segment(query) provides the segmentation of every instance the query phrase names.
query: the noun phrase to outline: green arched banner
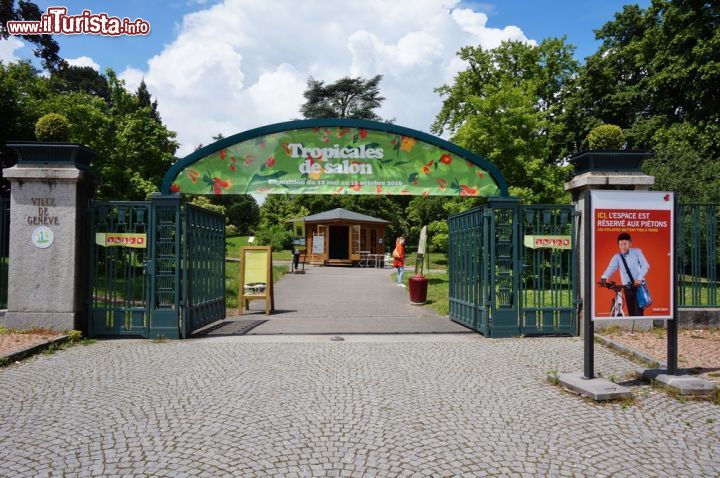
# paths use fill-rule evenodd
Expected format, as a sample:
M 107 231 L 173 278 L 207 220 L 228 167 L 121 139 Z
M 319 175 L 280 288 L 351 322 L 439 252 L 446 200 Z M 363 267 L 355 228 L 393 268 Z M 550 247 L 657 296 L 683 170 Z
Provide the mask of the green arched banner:
M 418 131 L 389 124 L 361 120 L 321 119 L 280 123 L 251 130 L 226 138 L 193 153 L 176 163 L 164 177 L 162 193 L 213 194 L 283 193 L 296 194 L 364 194 L 464 196 L 508 196 L 507 185 L 502 175 L 495 166 L 470 152 L 439 138 Z

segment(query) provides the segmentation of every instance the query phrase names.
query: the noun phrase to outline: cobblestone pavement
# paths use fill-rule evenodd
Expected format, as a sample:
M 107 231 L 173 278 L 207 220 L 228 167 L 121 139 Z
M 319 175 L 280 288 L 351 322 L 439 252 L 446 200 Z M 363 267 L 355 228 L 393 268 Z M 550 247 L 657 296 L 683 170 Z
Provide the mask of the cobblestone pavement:
M 150 341 L 104 341 L 85 347 L 76 347 L 0 369 L 0 477 L 39 476 L 457 476 L 656 476 L 681 477 L 718 476 L 720 472 L 720 407 L 704 401 L 680 401 L 647 386 L 637 387 L 635 403 L 597 405 L 565 392 L 545 381 L 548 370 L 582 371 L 582 342 L 575 338 L 504 339 L 495 341 L 467 335 L 434 337 L 348 337 L 343 342 L 332 342 L 326 337 L 238 337 L 157 343 Z M 595 353 L 598 372 L 624 378 L 636 365 L 598 346 Z

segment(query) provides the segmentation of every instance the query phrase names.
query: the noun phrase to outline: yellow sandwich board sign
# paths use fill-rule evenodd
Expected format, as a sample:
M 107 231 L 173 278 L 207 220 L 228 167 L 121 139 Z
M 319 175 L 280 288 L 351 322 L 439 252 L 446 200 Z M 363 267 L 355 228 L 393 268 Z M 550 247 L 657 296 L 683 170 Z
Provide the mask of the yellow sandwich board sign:
M 249 310 L 249 301 L 261 299 L 265 299 L 265 312 L 267 316 L 274 308 L 274 302 L 272 272 L 272 251 L 270 246 L 243 246 L 240 251 L 240 275 L 238 301 L 238 314 L 242 315 L 243 305 L 245 310 Z

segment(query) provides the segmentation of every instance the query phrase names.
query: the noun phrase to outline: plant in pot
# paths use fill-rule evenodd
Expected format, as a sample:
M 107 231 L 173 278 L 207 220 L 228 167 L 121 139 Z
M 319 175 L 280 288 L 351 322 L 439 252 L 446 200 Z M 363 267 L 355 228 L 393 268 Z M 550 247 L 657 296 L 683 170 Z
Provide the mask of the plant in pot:
M 641 167 L 644 160 L 653 154 L 649 151 L 625 150 L 625 139 L 623 131 L 619 126 L 611 124 L 601 124 L 591 130 L 586 139 L 589 149 L 571 156 L 570 161 L 574 166 L 576 175 L 592 171 L 611 172 L 642 172 Z
M 69 121 L 65 116 L 55 113 L 48 113 L 40 118 L 36 123 L 35 128 L 35 134 L 38 141 L 43 142 L 67 142 L 69 139 Z
M 38 142 L 14 142 L 8 143 L 8 147 L 12 148 L 18 156 L 18 164 L 27 165 L 54 165 L 71 164 L 79 168 L 88 170 L 91 162 L 95 157 L 95 152 L 81 145 L 69 142 L 70 124 L 66 117 L 56 113 L 48 113 L 40 118 L 35 124 L 35 135 Z

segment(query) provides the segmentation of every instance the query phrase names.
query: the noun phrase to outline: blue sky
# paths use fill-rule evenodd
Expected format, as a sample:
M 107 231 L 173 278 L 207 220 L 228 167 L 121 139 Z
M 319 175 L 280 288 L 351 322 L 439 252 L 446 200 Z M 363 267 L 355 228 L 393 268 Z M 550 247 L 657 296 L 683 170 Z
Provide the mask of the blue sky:
M 198 143 L 209 143 L 211 136 L 220 132 L 227 135 L 265 124 L 298 118 L 304 84 L 309 76 L 329 81 L 345 76 L 384 74 L 382 88 L 386 101 L 380 115 L 396 119 L 396 123 L 427 132 L 442 102 L 433 89 L 450 81 L 463 66 L 453 55 L 460 47 L 469 44 L 493 47 L 506 38 L 537 43 L 548 37 L 567 36 L 567 41 L 577 47 L 576 56 L 580 61 L 598 48 L 593 33 L 627 3 L 637 3 L 646 8 L 651 1 L 626 2 L 615 0 L 539 1 L 515 0 L 492 2 L 449 0 L 373 0 L 351 1 L 303 0 L 178 0 L 169 2 L 130 0 L 99 1 L 35 1 L 44 10 L 49 6 L 66 6 L 71 14 L 79 14 L 83 8 L 120 17 L 141 18 L 150 22 L 152 30 L 149 36 L 110 38 L 90 35 L 56 36 L 61 48 L 60 55 L 74 63 L 114 69 L 132 89 L 144 77 L 152 94 L 158 99 L 163 120 L 178 133 L 182 154 L 188 154 Z M 16 42 L 0 45 L 0 59 L 32 58 L 32 51 Z

